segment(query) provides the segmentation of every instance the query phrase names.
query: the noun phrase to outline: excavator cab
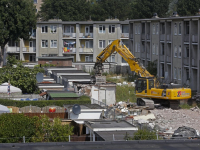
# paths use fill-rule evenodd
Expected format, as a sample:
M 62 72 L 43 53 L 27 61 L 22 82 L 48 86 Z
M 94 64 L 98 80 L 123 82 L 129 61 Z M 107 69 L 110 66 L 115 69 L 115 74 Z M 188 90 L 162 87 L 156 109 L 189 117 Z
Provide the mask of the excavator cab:
M 137 79 L 135 84 L 136 86 L 135 87 L 136 93 L 147 93 L 150 89 L 155 87 L 154 79 L 152 78 L 147 78 L 143 77 L 145 78 L 138 78 L 138 81 Z

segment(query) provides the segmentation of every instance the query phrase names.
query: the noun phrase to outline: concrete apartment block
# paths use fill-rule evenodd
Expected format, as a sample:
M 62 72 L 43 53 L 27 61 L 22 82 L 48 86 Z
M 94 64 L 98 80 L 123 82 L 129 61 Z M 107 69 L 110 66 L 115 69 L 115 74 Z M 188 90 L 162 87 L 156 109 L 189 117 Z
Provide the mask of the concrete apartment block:
M 37 51 L 36 56 L 37 61 L 37 57 L 50 56 L 54 57 L 57 56 L 65 56 L 69 57 L 69 56 L 74 58 L 73 62 L 91 62 L 96 61 L 96 56 L 114 40 L 121 39 L 124 44 L 129 48 L 129 24 L 128 20 L 126 21 L 120 21 L 117 19 L 108 19 L 105 21 L 64 21 L 57 19 L 53 19 L 48 21 L 41 21 L 37 22 L 37 26 L 36 35 L 37 33 L 36 42 Z M 123 61 L 122 57 L 117 54 L 112 56 L 107 60 L 110 62 L 115 62 L 119 65 L 123 64 L 127 65 L 127 63 Z
M 167 18 L 160 18 L 156 17 L 148 19 L 138 19 L 129 21 L 130 32 L 129 47 L 131 51 L 136 57 L 141 58 L 143 65 L 147 66 L 150 61 L 157 60 L 157 72 L 158 76 L 163 77 L 166 81 L 171 82 L 176 82 L 182 84 L 189 85 L 193 91 L 200 92 L 200 82 L 199 75 L 200 77 L 199 65 L 200 55 L 199 51 L 200 39 L 200 16 L 190 16 L 184 17 L 175 16 Z

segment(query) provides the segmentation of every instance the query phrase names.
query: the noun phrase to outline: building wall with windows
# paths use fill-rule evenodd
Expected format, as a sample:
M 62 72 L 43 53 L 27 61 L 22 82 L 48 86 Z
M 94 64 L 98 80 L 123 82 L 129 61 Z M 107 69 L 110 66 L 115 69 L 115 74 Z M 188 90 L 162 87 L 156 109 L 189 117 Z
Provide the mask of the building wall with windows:
M 100 21 L 78 21 L 80 22 L 74 21 L 73 22 L 67 21 L 55 20 L 51 20 L 44 22 L 37 22 L 36 39 L 36 44 L 37 50 L 36 57 L 49 56 L 70 56 L 74 57 L 74 62 L 91 62 L 96 61 L 96 56 L 113 41 L 117 39 L 121 39 L 128 48 L 129 40 L 128 42 L 129 36 L 129 21 L 120 21 L 116 19 L 112 20 Z M 107 61 L 114 62 L 120 65 L 124 62 L 121 57 L 117 54 L 111 56 Z
M 200 78 L 199 80 L 200 72 L 200 51 L 199 45 L 200 43 L 200 16 L 191 16 L 183 17 L 175 16 L 177 17 L 161 18 L 142 19 L 132 20 L 129 22 L 130 32 L 129 47 L 132 52 L 136 57 L 141 58 L 143 65 L 147 66 L 150 61 L 157 60 L 157 72 L 158 76 L 163 77 L 166 82 L 174 82 L 179 83 L 185 85 L 189 85 L 193 91 L 197 91 L 200 92 Z
M 40 11 L 41 6 L 43 2 L 43 0 L 33 0 L 34 4 L 36 7 L 36 13 Z

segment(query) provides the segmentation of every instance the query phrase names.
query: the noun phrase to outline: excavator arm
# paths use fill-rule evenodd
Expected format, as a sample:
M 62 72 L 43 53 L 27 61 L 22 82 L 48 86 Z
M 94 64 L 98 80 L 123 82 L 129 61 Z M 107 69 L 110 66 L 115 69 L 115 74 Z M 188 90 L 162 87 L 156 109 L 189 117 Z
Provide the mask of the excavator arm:
M 106 61 L 107 58 L 111 56 L 114 52 L 116 52 L 123 57 L 124 60 L 129 64 L 131 71 L 133 71 L 138 75 L 141 77 L 152 77 L 154 76 L 150 74 L 143 65 L 144 64 L 140 63 L 140 59 L 137 58 L 133 56 L 133 55 L 129 50 L 124 44 L 122 44 L 121 40 L 118 39 L 114 41 L 103 50 L 96 58 L 96 62 L 94 67 L 96 76 L 100 76 L 102 72 L 103 68 L 103 64 L 102 63 Z

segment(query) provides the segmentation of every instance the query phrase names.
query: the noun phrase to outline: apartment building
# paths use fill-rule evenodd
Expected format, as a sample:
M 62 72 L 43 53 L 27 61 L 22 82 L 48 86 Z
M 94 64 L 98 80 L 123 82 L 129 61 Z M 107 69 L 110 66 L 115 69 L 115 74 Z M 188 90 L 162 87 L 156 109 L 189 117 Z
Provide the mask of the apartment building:
M 34 4 L 36 7 L 36 12 L 39 12 L 42 4 L 43 2 L 43 0 L 33 0 Z
M 157 72 L 158 76 L 163 77 L 166 81 L 171 82 L 175 82 L 182 84 L 189 85 L 193 91 L 197 91 L 200 92 L 200 60 L 200 53 L 199 49 L 200 43 L 200 16 L 195 16 L 179 17 L 176 13 L 173 17 L 165 18 L 160 18 L 155 15 L 152 19 L 142 19 L 132 20 L 129 22 L 130 28 L 130 34 L 129 45 L 130 49 L 135 56 L 141 59 L 144 65 L 147 66 L 149 62 L 157 60 Z
M 36 57 L 37 61 L 37 57 L 58 56 L 74 57 L 74 62 L 91 62 L 96 61 L 96 56 L 114 40 L 118 39 L 122 39 L 122 41 L 125 45 L 129 46 L 129 21 L 120 21 L 117 19 L 108 19 L 105 21 L 64 21 L 57 19 L 53 19 L 48 21 L 42 21 L 37 23 L 36 36 L 36 50 L 37 48 Z M 107 59 L 110 62 L 116 62 L 120 65 L 122 64 L 126 64 L 122 59 L 122 57 L 116 54 Z

